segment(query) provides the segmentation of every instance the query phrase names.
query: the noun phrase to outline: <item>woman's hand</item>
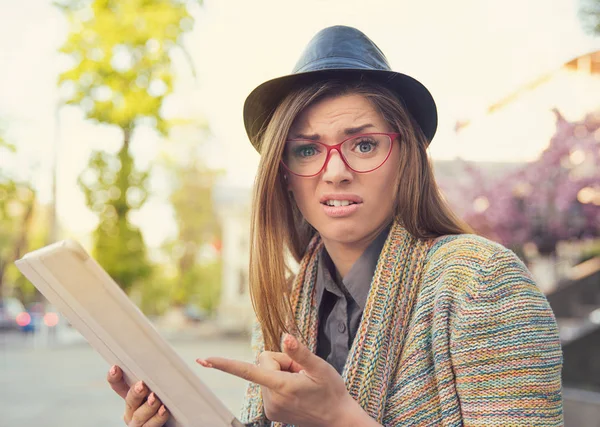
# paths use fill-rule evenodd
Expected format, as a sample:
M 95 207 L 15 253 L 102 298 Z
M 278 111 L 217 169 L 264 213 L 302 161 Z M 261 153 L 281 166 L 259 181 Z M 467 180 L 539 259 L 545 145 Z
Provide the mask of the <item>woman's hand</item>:
M 291 335 L 287 335 L 284 340 L 284 353 L 264 352 L 259 356 L 258 365 L 216 357 L 205 359 L 197 359 L 198 363 L 205 367 L 212 367 L 256 383 L 261 386 L 265 412 L 267 419 L 305 427 L 338 426 L 348 427 L 355 425 L 367 426 L 377 425 L 351 396 L 346 389 L 343 379 L 331 365 L 314 354 Z
M 135 384 L 130 388 L 124 381 L 121 369 L 114 365 L 110 370 L 107 376 L 108 381 L 114 391 L 125 400 L 125 413 L 123 418 L 127 427 L 159 427 L 164 425 L 169 417 L 168 412 L 157 397 L 140 381 Z

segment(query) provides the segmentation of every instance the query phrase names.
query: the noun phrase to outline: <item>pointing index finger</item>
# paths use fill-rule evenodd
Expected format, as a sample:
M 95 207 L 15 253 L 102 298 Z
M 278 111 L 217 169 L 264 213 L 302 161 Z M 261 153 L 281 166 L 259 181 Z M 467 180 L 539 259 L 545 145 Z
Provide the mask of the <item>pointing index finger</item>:
M 213 357 L 205 360 L 197 359 L 198 363 L 206 367 L 211 367 L 238 377 L 272 389 L 279 389 L 286 379 L 281 377 L 287 374 L 284 372 L 265 369 L 250 363 L 236 360 L 217 357 Z

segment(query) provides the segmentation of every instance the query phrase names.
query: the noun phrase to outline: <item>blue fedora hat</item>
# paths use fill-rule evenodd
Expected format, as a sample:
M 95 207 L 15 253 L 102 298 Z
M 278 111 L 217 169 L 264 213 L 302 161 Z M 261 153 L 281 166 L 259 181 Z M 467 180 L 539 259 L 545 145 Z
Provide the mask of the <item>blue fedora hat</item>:
M 316 82 L 332 79 L 367 79 L 381 84 L 396 93 L 422 130 L 429 144 L 433 138 L 437 127 L 437 109 L 432 96 L 425 86 L 415 79 L 407 75 L 392 71 L 384 54 L 365 34 L 355 28 L 344 26 L 334 26 L 323 29 L 315 35 L 306 47 L 291 74 L 270 80 L 256 87 L 245 100 L 243 112 L 244 123 L 249 139 L 255 148 L 260 151 L 258 135 L 266 127 L 279 103 L 293 90 Z

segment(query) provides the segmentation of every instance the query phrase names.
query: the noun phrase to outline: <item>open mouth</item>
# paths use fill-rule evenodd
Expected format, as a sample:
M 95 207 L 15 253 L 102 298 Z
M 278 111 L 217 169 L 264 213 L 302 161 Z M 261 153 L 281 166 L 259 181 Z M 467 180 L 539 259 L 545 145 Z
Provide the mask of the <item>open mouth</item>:
M 327 206 L 332 206 L 336 207 L 353 205 L 358 203 L 356 202 L 351 201 L 347 200 L 328 200 L 323 203 L 323 204 Z

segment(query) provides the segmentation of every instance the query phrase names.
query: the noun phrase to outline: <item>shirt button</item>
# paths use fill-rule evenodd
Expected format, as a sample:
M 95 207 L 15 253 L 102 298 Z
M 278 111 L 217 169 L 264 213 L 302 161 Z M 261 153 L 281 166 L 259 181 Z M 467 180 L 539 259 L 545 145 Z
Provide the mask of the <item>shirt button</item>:
M 338 325 L 338 332 L 343 333 L 346 331 L 346 326 L 343 322 L 339 322 Z

